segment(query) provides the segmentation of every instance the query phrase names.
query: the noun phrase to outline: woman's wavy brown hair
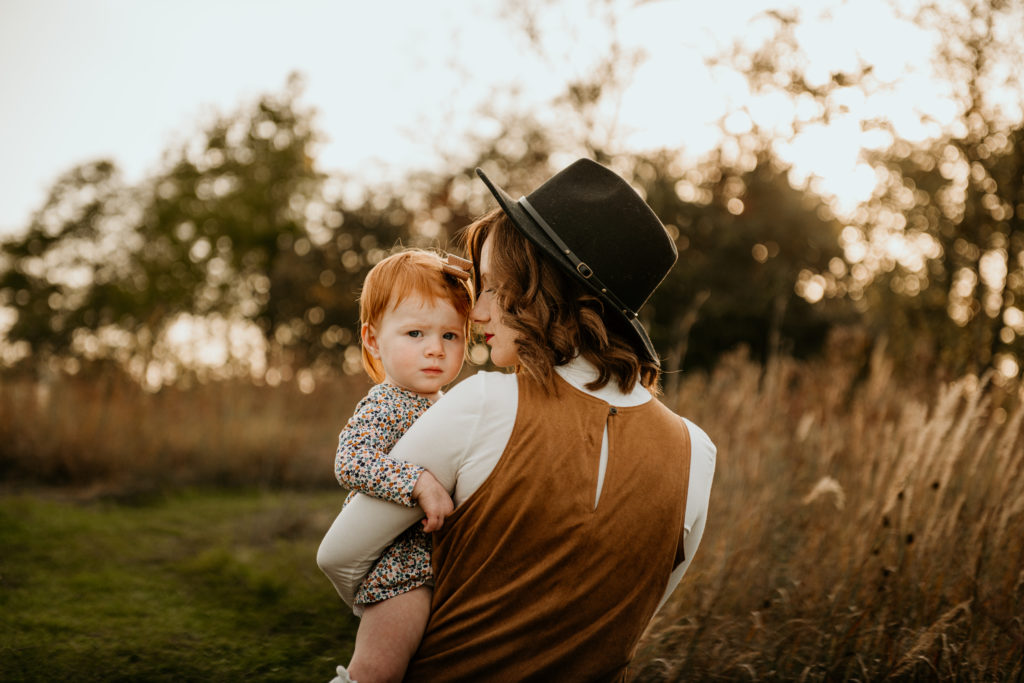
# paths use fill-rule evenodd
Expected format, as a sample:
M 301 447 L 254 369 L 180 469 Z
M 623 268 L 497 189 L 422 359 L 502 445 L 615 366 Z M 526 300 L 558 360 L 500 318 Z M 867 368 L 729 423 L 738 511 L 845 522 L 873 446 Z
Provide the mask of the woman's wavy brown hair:
M 597 379 L 586 386 L 591 390 L 600 389 L 614 380 L 624 393 L 631 391 L 638 382 L 653 393 L 658 391 L 659 366 L 654 362 L 643 358 L 617 329 L 626 325 L 603 317 L 604 303 L 527 240 L 500 208 L 486 214 L 465 229 L 463 238 L 474 263 L 475 290 L 480 293 L 480 253 L 485 240 L 492 237 L 491 288 L 504 315 L 503 324 L 516 333 L 519 367 L 548 390 L 554 388 L 554 368 L 568 362 L 578 354 L 597 367 L 599 374 Z

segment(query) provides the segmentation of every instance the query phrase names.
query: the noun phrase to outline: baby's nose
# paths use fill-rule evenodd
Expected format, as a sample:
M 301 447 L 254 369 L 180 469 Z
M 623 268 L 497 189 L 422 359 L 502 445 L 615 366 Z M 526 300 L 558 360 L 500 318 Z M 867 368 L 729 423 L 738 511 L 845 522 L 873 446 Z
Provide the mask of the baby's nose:
M 439 337 L 431 337 L 426 349 L 426 353 L 431 356 L 444 355 L 444 345 Z

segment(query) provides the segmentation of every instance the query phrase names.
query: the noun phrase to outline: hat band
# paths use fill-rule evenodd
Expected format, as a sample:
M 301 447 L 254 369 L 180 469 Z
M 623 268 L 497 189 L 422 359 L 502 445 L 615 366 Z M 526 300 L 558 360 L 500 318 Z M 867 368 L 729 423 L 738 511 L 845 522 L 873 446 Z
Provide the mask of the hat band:
M 637 314 L 627 306 L 610 290 L 606 287 L 589 265 L 584 262 L 573 252 L 539 213 L 532 206 L 525 197 L 521 197 L 518 202 L 534 221 L 552 241 L 561 252 L 568 258 L 579 275 L 631 320 L 636 318 Z

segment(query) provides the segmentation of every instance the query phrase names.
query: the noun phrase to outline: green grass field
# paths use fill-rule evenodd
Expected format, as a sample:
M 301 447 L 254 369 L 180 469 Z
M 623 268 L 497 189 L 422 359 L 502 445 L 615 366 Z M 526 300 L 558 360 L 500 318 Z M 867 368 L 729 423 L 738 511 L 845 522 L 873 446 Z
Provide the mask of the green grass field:
M 313 493 L 186 492 L 118 502 L 82 501 L 37 493 L 0 495 L 0 680 L 7 681 L 305 681 L 330 680 L 336 664 L 348 661 L 357 620 L 348 612 L 314 562 L 317 545 L 343 500 L 343 491 Z

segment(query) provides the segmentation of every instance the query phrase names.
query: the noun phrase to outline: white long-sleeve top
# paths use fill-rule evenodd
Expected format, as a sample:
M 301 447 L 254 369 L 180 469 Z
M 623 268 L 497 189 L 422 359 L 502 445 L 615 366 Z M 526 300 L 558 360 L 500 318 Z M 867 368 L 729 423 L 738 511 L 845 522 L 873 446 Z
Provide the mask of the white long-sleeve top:
M 466 501 L 488 477 L 503 453 L 512 434 L 517 411 L 518 383 L 515 375 L 493 372 L 480 372 L 459 383 L 419 418 L 393 448 L 390 456 L 427 468 L 451 493 L 456 507 Z M 351 606 L 359 586 L 385 548 L 403 531 L 423 516 L 421 509 L 404 507 L 358 493 L 341 512 L 323 540 L 318 555 L 318 563 L 334 584 L 344 601 Z M 671 572 L 659 608 L 677 586 L 693 558 L 703 534 L 716 459 L 716 447 L 704 431 L 684 417 L 691 438 L 691 463 L 685 516 L 684 561 Z M 571 385 L 616 407 L 640 405 L 652 399 L 650 392 L 638 385 L 629 393 L 624 393 L 613 383 L 595 391 L 584 386 L 597 377 L 597 368 L 579 357 L 565 365 L 556 367 L 556 372 Z M 597 485 L 594 494 L 595 508 L 600 497 L 608 453 L 606 431 L 601 449 Z

